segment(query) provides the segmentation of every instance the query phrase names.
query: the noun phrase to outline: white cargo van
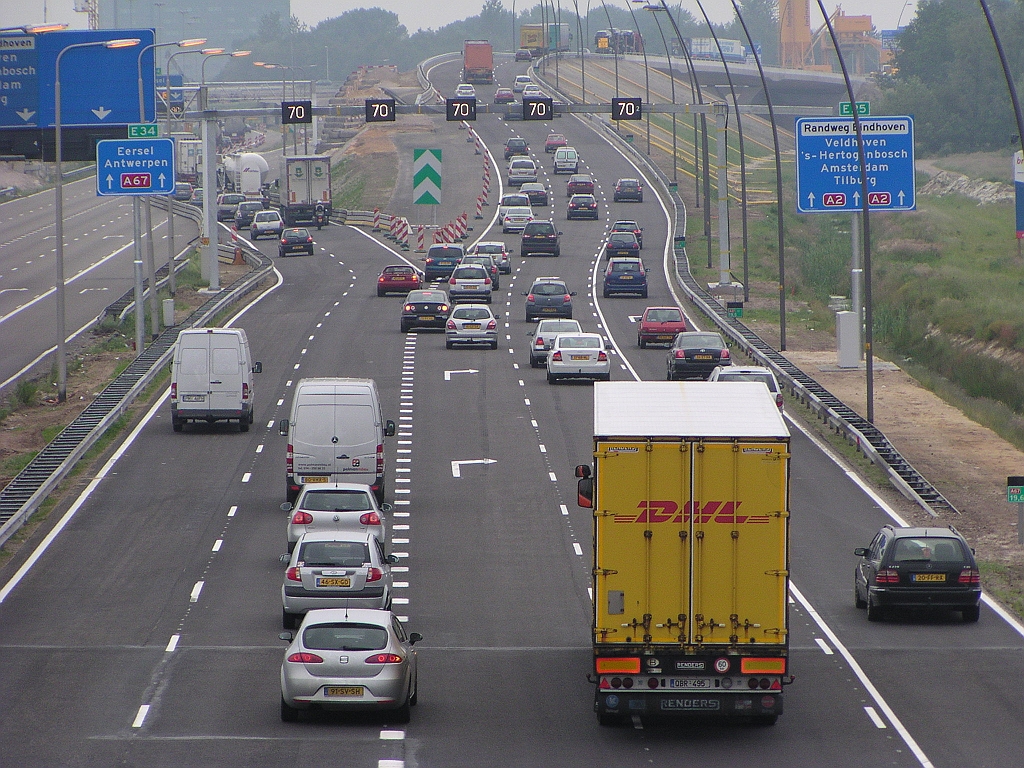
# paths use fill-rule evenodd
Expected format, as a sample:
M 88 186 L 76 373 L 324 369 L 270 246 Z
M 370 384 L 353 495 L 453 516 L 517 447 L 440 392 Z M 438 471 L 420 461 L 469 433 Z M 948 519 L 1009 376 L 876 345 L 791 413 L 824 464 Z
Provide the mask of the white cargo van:
M 253 421 L 254 388 L 252 374 L 262 372 L 261 362 L 253 363 L 245 331 L 241 329 L 213 328 L 186 329 L 179 333 L 174 350 L 171 377 L 171 416 L 173 431 L 181 432 L 186 421 L 238 420 L 240 431 L 246 432 Z
M 563 147 L 556 149 L 555 153 L 553 170 L 555 174 L 561 174 L 565 173 L 572 174 L 578 173 L 579 163 L 580 159 L 577 150 L 572 147 Z
M 309 378 L 300 380 L 296 385 L 289 419 L 282 419 L 279 424 L 280 434 L 289 437 L 286 453 L 287 501 L 294 503 L 302 486 L 311 483 L 364 483 L 371 487 L 379 503 L 383 502 L 385 474 L 384 438 L 396 434 L 394 421 L 383 421 L 379 395 L 373 379 L 347 378 Z

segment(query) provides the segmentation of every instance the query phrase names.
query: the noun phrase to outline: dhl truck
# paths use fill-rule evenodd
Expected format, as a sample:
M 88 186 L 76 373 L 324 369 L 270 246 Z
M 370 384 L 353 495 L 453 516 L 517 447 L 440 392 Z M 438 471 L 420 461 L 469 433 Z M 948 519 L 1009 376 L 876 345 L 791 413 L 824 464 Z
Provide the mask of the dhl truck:
M 761 382 L 622 382 L 595 384 L 593 464 L 577 466 L 579 505 L 593 509 L 593 668 L 589 677 L 595 684 L 595 709 L 601 724 L 614 725 L 636 716 L 683 715 L 742 717 L 771 725 L 783 711 L 783 686 L 791 682 L 788 657 L 789 509 L 790 435 L 773 397 Z

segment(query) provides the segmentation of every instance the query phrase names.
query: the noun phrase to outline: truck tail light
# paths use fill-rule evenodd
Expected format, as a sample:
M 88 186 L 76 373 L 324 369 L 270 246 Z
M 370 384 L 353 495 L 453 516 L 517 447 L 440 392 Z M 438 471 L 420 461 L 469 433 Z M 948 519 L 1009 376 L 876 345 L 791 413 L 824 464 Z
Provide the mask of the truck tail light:
M 380 525 L 381 519 L 378 513 L 374 511 L 374 512 L 365 513 L 359 517 L 359 521 L 361 525 Z
M 380 569 L 372 566 L 368 568 L 367 573 L 366 582 L 373 582 L 381 580 L 383 576 L 383 571 Z
M 300 582 L 302 581 L 301 574 L 301 569 L 298 567 L 289 567 L 286 572 L 286 578 L 291 581 Z
M 876 584 L 899 584 L 899 572 L 894 569 L 885 569 L 877 572 L 875 579 Z
M 967 567 L 962 570 L 957 581 L 961 584 L 980 584 L 980 573 L 978 569 Z
M 289 443 L 286 448 L 286 473 L 290 476 L 294 474 L 294 458 L 293 445 Z
M 595 669 L 598 674 L 640 674 L 640 657 L 599 657 L 595 659 Z
M 365 663 L 372 664 L 396 664 L 401 663 L 404 661 L 403 657 L 397 654 L 389 653 L 379 653 L 366 658 Z
M 382 475 L 384 471 L 384 458 L 383 445 L 378 443 L 376 451 L 376 472 L 378 476 Z
M 323 663 L 323 658 L 316 654 L 308 652 L 297 652 L 288 656 L 287 662 L 308 664 L 313 663 Z
M 241 397 L 242 401 L 248 401 L 250 393 L 248 384 L 243 382 L 242 384 Z
M 307 525 L 313 523 L 313 516 L 308 512 L 301 510 L 296 511 L 291 520 L 292 524 L 301 525 Z
M 177 402 L 177 383 L 171 383 L 170 398 L 172 402 Z
M 562 355 L 560 351 L 557 351 L 552 354 L 552 360 L 555 361 L 560 362 L 562 359 Z

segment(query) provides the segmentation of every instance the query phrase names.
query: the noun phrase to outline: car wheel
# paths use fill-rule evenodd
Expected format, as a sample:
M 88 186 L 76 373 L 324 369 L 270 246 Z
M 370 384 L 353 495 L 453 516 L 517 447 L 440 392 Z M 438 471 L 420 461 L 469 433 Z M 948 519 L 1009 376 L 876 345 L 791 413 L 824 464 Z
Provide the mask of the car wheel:
M 490 296 L 488 296 L 486 300 L 487 305 L 492 303 L 492 297 Z
M 637 201 L 638 203 L 642 203 L 643 201 L 643 197 L 642 195 L 638 197 Z
M 607 290 L 604 290 L 603 293 L 603 297 L 605 298 L 609 298 L 611 297 L 611 293 Z
M 555 384 L 557 381 L 557 377 L 548 370 L 546 378 L 549 384 Z
M 377 292 L 377 296 L 380 297 L 384 297 L 386 294 L 386 292 L 383 292 L 379 290 Z
M 408 333 L 410 329 L 409 326 L 403 323 L 402 325 L 401 323 L 401 332 L 404 333 Z
M 410 722 L 411 716 L 411 707 L 410 700 L 407 699 L 405 703 L 395 711 L 394 719 L 397 723 L 406 724 Z
M 418 703 L 418 672 L 413 683 L 413 690 L 412 694 L 409 699 L 410 706 L 416 706 Z
M 868 621 L 875 622 L 880 621 L 882 618 L 883 609 L 879 606 L 876 605 L 868 598 L 866 606 L 867 612 L 867 617 Z
M 282 624 L 284 629 L 288 630 L 295 629 L 298 623 L 296 619 L 300 618 L 297 615 L 289 613 L 283 609 L 282 616 Z
M 666 376 L 666 380 L 671 381 L 675 378 L 671 370 L 668 370 Z
M 755 716 L 752 721 L 755 725 L 766 726 L 775 726 L 779 715 L 761 715 L 759 716 Z
M 450 349 L 449 350 L 453 348 L 453 342 L 449 340 L 446 340 L 446 349 Z
M 648 290 L 646 289 L 641 293 L 641 297 L 645 299 L 648 298 Z
M 172 428 L 174 432 L 183 432 L 184 420 L 172 417 Z
M 855 607 L 858 609 L 865 609 L 867 606 L 867 602 L 861 598 L 859 590 L 855 582 L 854 596 L 855 598 Z
M 610 372 L 606 374 L 604 374 L 599 377 L 601 381 L 606 381 L 606 382 L 611 380 L 610 376 Z
M 541 365 L 539 361 L 531 356 L 530 361 L 530 367 L 535 369 L 541 367 Z
M 244 433 L 249 431 L 250 427 L 250 422 L 249 417 L 243 416 L 239 421 L 239 431 Z
M 647 342 L 643 340 L 640 336 L 637 336 L 637 341 L 639 348 L 644 349 L 647 347 Z
M 498 342 L 497 341 L 493 341 L 492 343 L 491 341 L 490 348 L 493 350 L 497 350 L 498 346 Z
M 281 700 L 280 717 L 283 722 L 297 722 L 299 717 L 299 710 L 290 706 L 282 696 Z
M 978 622 L 980 615 L 980 605 L 976 605 L 971 607 L 962 609 L 962 618 L 965 623 L 973 623 Z

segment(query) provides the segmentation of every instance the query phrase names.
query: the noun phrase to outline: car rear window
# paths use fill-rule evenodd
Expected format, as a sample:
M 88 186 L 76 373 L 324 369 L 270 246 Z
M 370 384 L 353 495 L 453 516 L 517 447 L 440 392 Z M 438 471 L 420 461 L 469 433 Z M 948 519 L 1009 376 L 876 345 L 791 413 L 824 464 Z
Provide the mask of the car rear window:
M 550 283 L 545 283 L 543 284 L 536 284 L 533 288 L 531 292 L 535 294 L 546 296 L 558 295 L 562 295 L 566 293 L 565 285 Z
M 447 301 L 447 295 L 439 291 L 414 291 L 409 293 L 407 298 L 409 302 L 443 302 Z
M 455 318 L 467 320 L 481 320 L 490 317 L 490 313 L 485 309 L 479 308 L 461 308 L 456 310 L 453 314 Z
M 373 506 L 366 492 L 355 490 L 314 490 L 306 493 L 298 504 L 299 508 L 310 511 L 357 511 L 372 510 Z
M 638 272 L 640 268 L 639 262 L 621 261 L 613 261 L 611 264 L 611 270 L 614 272 Z
M 537 333 L 538 335 L 545 334 L 571 333 L 579 330 L 578 323 L 574 321 L 541 321 Z
M 363 651 L 384 649 L 388 642 L 388 631 L 380 626 L 356 624 L 318 624 L 306 627 L 303 633 L 303 646 L 310 650 L 341 651 Z
M 504 250 L 503 246 L 491 245 L 481 245 L 477 247 L 477 253 L 488 254 L 501 254 Z
M 456 279 L 478 279 L 483 280 L 487 275 L 484 269 L 474 266 L 458 269 L 453 276 Z
M 722 340 L 717 334 L 697 334 L 692 336 L 684 335 L 679 336 L 679 345 L 688 348 L 701 347 L 724 348 Z
M 441 258 L 452 258 L 457 259 L 461 258 L 463 254 L 460 249 L 441 247 L 432 247 L 428 253 L 428 257 L 436 259 Z
M 314 541 L 303 542 L 297 558 L 297 564 L 304 565 L 308 567 L 357 567 L 370 562 L 369 549 L 365 543 L 345 541 Z
M 561 337 L 558 342 L 559 347 L 566 348 L 600 349 L 602 345 L 600 339 L 592 337 Z
M 897 539 L 893 555 L 894 562 L 960 562 L 964 560 L 964 556 L 961 544 L 957 539 L 949 537 L 916 537 Z
M 388 267 L 383 271 L 388 274 L 399 275 L 411 275 L 413 271 L 411 267 Z
M 541 235 L 554 234 L 554 226 L 549 222 L 535 222 L 527 224 L 524 235 Z
M 681 320 L 681 314 L 679 310 L 671 309 L 658 309 L 647 311 L 646 320 L 653 322 L 677 322 Z
M 773 394 L 777 390 L 774 377 L 768 374 L 760 373 L 747 373 L 721 372 L 717 378 L 718 381 L 739 382 L 749 381 L 750 382 L 763 382 Z

